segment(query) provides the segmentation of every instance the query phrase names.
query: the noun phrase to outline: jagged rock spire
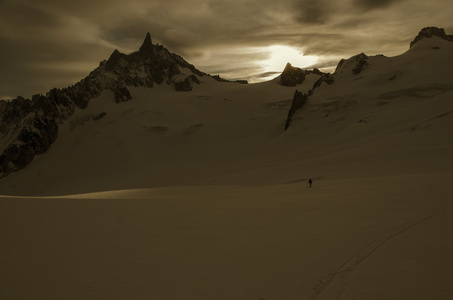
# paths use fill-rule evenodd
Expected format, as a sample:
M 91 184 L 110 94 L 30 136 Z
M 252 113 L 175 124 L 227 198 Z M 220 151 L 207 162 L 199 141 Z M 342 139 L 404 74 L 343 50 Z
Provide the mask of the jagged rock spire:
M 146 53 L 152 51 L 153 47 L 151 36 L 149 32 L 148 32 L 146 36 L 144 41 L 139 50 L 140 53 Z

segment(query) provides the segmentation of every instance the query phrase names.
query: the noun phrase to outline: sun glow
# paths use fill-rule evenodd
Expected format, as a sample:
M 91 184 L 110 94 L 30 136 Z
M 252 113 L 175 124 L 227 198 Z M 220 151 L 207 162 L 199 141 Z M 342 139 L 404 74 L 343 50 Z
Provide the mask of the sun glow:
M 294 48 L 289 46 L 278 45 L 275 45 L 264 48 L 269 54 L 269 58 L 263 61 L 263 66 L 266 72 L 282 72 L 288 62 L 292 64 L 293 66 L 301 68 L 305 68 L 309 67 L 314 64 L 318 61 L 318 56 L 310 56 L 304 55 L 298 50 Z
M 191 62 L 205 72 L 213 74 L 218 74 L 222 77 L 232 80 L 241 79 L 246 79 L 250 83 L 256 83 L 270 80 L 281 74 L 288 62 L 295 67 L 302 68 L 313 68 L 312 66 L 320 61 L 320 57 L 305 55 L 299 50 L 290 46 L 278 45 L 271 45 L 273 46 L 261 47 L 221 47 L 210 49 L 203 51 L 203 55 L 190 59 Z

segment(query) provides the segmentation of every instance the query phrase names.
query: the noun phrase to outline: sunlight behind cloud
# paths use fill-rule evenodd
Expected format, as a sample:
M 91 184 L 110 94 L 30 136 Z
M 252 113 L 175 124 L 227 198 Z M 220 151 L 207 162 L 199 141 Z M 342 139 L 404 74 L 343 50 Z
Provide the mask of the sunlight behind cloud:
M 305 55 L 301 52 L 295 48 L 289 46 L 279 45 L 273 45 L 271 46 L 262 48 L 262 52 L 263 51 L 268 53 L 268 58 L 259 62 L 261 66 L 265 73 L 269 73 L 269 76 L 260 78 L 259 82 L 260 81 L 265 81 L 273 79 L 281 73 L 285 67 L 287 63 L 299 68 L 307 68 L 313 65 L 318 62 L 319 58 L 317 56 Z
M 203 55 L 199 55 L 188 59 L 201 70 L 208 73 L 218 74 L 224 78 L 233 80 L 240 79 L 246 79 L 250 83 L 256 83 L 270 80 L 281 74 L 288 62 L 296 67 L 303 68 L 307 68 L 319 62 L 320 57 L 314 56 L 307 56 L 295 48 L 289 46 L 279 45 L 274 45 L 263 47 L 235 47 L 217 48 L 215 50 L 202 51 Z
M 306 68 L 314 64 L 318 61 L 318 56 L 306 56 L 295 48 L 289 46 L 279 45 L 275 45 L 264 48 L 270 54 L 268 59 L 261 62 L 266 72 L 282 72 L 289 61 L 293 66 L 301 68 Z M 270 79 L 276 75 L 274 75 L 267 79 Z

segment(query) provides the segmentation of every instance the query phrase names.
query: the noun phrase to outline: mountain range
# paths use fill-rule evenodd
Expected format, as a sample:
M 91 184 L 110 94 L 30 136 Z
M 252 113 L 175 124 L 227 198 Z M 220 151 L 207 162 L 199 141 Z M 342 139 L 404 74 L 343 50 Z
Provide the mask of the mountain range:
M 107 93 L 117 105 L 127 101 L 135 101 L 131 90 L 141 88 L 172 87 L 174 91 L 195 93 L 194 86 L 207 86 L 214 82 L 223 84 L 218 90 L 236 90 L 238 84 L 248 84 L 244 81 L 230 82 L 217 76 L 212 76 L 200 71 L 180 56 L 169 52 L 163 45 L 153 45 L 149 32 L 139 50 L 130 54 L 124 54 L 116 50 L 84 79 L 72 86 L 62 89 L 53 89 L 45 95 L 35 95 L 31 100 L 18 97 L 11 101 L 0 101 L 0 131 L 1 135 L 0 176 L 3 177 L 27 167 L 37 155 L 42 155 L 48 151 L 59 136 L 62 127 L 72 122 L 100 97 Z M 351 90 L 350 95 L 357 93 L 352 91 L 371 85 L 368 81 L 374 78 L 370 90 L 379 89 L 402 82 L 406 88 L 377 95 L 380 104 L 390 99 L 406 95 L 403 91 L 415 97 L 428 91 L 436 93 L 451 91 L 450 78 L 441 78 L 434 80 L 442 66 L 434 68 L 437 57 L 443 50 L 439 46 L 450 47 L 453 38 L 442 29 L 434 27 L 427 27 L 422 30 L 411 43 L 409 52 L 398 57 L 388 58 L 381 55 L 371 57 L 362 53 L 345 60 L 341 60 L 333 74 L 325 74 L 316 69 L 306 70 L 294 67 L 289 62 L 280 76 L 271 82 L 243 88 L 245 96 L 262 86 L 274 85 L 275 98 L 265 101 L 276 102 L 277 108 L 284 108 L 289 105 L 287 116 L 281 118 L 285 131 L 293 123 L 294 115 L 308 102 L 320 102 L 320 109 L 325 111 L 349 108 L 359 101 L 356 96 L 345 96 L 345 90 Z M 421 41 L 434 43 L 426 57 L 420 58 L 422 51 L 411 56 Z M 107 116 L 106 110 L 81 118 L 96 121 Z M 281 98 L 288 99 L 290 93 L 293 97 L 291 104 L 286 100 L 278 102 Z M 363 80 L 366 72 L 379 72 L 379 74 L 369 75 Z M 283 93 L 278 92 L 282 86 L 287 87 Z M 305 91 L 293 91 L 303 86 Z M 335 99 L 327 103 L 321 99 Z M 420 67 L 427 59 L 431 62 Z M 410 82 L 405 82 L 411 72 Z M 242 103 L 236 108 L 240 111 Z M 166 98 L 172 98 L 170 93 Z M 231 126 L 235 121 L 233 116 Z
M 298 68 L 289 62 L 277 78 L 261 83 L 232 82 L 204 73 L 162 46 L 153 44 L 149 33 L 137 53 L 125 54 L 116 51 L 85 78 L 71 87 L 54 89 L 43 95 L 0 102 L 0 299 L 219 299 L 295 299 L 367 299 L 451 300 L 453 210 L 451 206 L 453 170 L 453 84 L 451 72 L 453 64 L 453 38 L 440 28 L 423 28 L 403 54 L 392 57 L 362 53 L 340 61 L 333 74 Z

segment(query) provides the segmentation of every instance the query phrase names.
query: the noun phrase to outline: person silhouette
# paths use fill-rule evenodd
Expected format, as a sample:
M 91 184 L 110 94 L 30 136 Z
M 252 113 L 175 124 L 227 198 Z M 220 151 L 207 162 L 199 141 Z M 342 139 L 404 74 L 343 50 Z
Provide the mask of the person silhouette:
M 309 179 L 308 184 L 310 185 L 310 189 L 312 186 L 312 179 Z

